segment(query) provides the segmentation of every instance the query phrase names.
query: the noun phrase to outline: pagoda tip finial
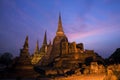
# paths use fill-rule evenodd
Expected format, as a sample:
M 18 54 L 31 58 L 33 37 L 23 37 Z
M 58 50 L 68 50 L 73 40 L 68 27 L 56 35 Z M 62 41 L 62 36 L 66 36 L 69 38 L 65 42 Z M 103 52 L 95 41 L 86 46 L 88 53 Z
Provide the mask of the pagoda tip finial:
M 58 25 L 58 28 L 56 34 L 58 36 L 64 36 L 64 33 L 62 25 L 62 21 L 60 12 L 59 13 Z
M 43 43 L 43 45 L 47 45 L 47 33 L 46 35 L 47 30 L 45 30 L 44 38 Z
M 28 35 L 27 34 L 23 47 L 27 49 L 28 49 Z
M 38 39 L 36 45 L 35 49 L 35 53 L 38 53 L 39 49 L 39 44 Z

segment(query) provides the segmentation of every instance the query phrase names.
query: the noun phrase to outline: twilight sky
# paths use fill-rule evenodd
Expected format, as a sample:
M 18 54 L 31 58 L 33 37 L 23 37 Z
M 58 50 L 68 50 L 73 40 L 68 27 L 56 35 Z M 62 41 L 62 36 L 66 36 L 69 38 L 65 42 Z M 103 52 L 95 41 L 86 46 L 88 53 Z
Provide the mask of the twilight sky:
M 11 52 L 14 56 L 19 55 L 19 49 L 22 48 L 26 35 L 30 36 L 29 37 L 29 43 L 30 51 L 31 55 L 34 51 L 34 50 L 36 43 L 38 39 L 40 47 L 42 43 L 45 30 L 47 30 L 47 31 L 48 43 L 50 39 L 52 41 L 55 35 L 57 29 L 58 19 L 59 12 L 61 12 L 62 20 L 64 31 L 68 38 L 69 42 L 73 42 L 74 41 L 77 43 L 84 43 L 85 50 L 86 49 L 93 49 L 100 55 L 105 58 L 112 54 L 115 50 L 116 48 L 120 47 L 120 0 L 0 0 L 0 53 L 9 52 Z

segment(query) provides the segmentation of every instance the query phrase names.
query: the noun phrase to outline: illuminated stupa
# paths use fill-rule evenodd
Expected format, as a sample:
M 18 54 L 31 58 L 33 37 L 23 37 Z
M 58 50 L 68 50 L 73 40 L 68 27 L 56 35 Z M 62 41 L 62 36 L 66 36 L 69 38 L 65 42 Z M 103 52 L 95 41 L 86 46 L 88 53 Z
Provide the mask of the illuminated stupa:
M 41 59 L 47 52 L 48 45 L 47 44 L 47 40 L 46 31 L 45 33 L 43 43 L 41 48 L 39 50 L 39 45 L 37 40 L 37 42 L 34 54 L 33 54 L 31 62 L 33 65 L 37 64 Z
M 29 49 L 28 36 L 27 36 L 24 43 L 23 47 L 20 51 L 20 55 L 16 60 L 16 69 L 32 69 L 33 67 L 31 63 L 31 58 L 29 53 Z
M 77 44 L 74 42 L 70 43 L 69 41 L 68 43 L 68 39 L 64 32 L 64 30 L 62 24 L 61 15 L 59 14 L 58 24 L 58 28 L 56 34 L 56 35 L 53 40 L 53 43 L 48 45 L 46 43 L 47 49 L 47 50 L 43 57 L 41 58 L 37 64 L 37 68 L 38 66 L 39 70 L 44 71 L 40 73 L 42 74 L 46 74 L 50 69 L 53 73 L 55 71 L 56 73 L 54 74 L 63 74 L 68 71 L 70 70 L 74 70 L 79 68 L 80 66 L 80 64 L 82 64 L 86 63 L 87 59 L 93 61 L 98 62 L 96 61 L 101 61 L 102 63 L 102 58 L 98 57 L 98 55 L 93 52 L 95 51 L 91 50 L 84 50 L 84 46 L 83 43 L 79 43 Z M 44 52 L 46 48 L 43 48 Z M 45 37 L 44 40 L 46 39 Z M 44 42 L 43 43 L 44 45 Z

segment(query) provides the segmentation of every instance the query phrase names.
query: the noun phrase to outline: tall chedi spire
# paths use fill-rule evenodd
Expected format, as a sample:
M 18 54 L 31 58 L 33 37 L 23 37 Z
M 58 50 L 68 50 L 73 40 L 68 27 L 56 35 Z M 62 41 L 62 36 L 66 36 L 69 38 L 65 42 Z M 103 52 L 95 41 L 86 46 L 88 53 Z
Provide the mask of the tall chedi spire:
M 31 63 L 34 65 L 34 64 L 38 63 L 38 62 L 40 59 L 39 48 L 39 44 L 37 39 L 35 50 L 34 53 L 32 57 Z
M 47 38 L 46 31 L 45 31 L 43 43 L 41 49 L 40 47 L 40 52 L 46 52 L 47 46 Z
M 35 53 L 38 53 L 39 51 L 39 44 L 37 39 L 37 41 L 35 51 Z
M 22 53 L 19 55 L 29 55 L 29 46 L 28 41 L 28 37 L 27 35 L 24 43 L 23 48 L 22 48 L 20 53 Z
M 62 25 L 61 14 L 59 12 L 59 17 L 58 24 L 58 28 L 56 34 L 56 36 L 64 36 L 64 33 Z
M 43 45 L 47 45 L 47 37 L 46 32 L 45 30 L 44 40 L 43 41 Z
M 24 49 L 28 49 L 29 48 L 28 41 L 28 37 L 27 35 L 23 46 Z
M 63 42 L 68 42 L 68 40 L 65 34 L 63 29 L 61 16 L 59 12 L 58 26 L 58 28 L 56 34 L 56 35 L 53 41 L 52 50 L 50 57 L 51 60 L 54 60 L 55 57 L 61 56 L 62 52 L 62 48 Z
M 20 56 L 18 61 L 17 61 L 19 66 L 17 67 L 22 66 L 27 65 L 25 66 L 31 65 L 31 59 L 29 53 L 29 46 L 28 41 L 28 37 L 27 35 L 22 49 L 20 49 Z

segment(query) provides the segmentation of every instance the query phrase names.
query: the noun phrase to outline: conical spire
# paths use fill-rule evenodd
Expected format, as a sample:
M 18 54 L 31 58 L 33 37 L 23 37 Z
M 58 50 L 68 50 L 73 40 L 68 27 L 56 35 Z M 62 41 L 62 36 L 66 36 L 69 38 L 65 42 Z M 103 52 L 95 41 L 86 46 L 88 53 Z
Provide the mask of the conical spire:
M 28 49 L 29 48 L 28 41 L 28 37 L 27 35 L 23 46 L 24 49 Z
M 39 44 L 37 39 L 37 41 L 35 51 L 35 53 L 38 53 L 39 49 Z
M 59 35 L 64 35 L 64 33 L 62 25 L 61 14 L 59 12 L 59 17 L 58 24 L 58 28 L 56 34 Z
M 47 37 L 46 32 L 45 30 L 44 40 L 43 41 L 43 45 L 47 45 Z

